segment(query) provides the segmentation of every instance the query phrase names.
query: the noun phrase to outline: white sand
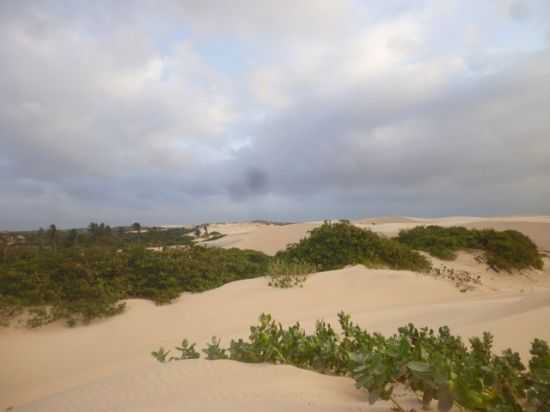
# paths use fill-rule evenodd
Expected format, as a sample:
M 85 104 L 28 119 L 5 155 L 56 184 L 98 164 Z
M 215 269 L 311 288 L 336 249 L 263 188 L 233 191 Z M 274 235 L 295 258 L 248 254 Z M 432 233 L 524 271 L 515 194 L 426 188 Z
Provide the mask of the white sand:
M 351 379 L 325 376 L 287 366 L 251 365 L 227 361 L 185 361 L 164 365 L 158 364 L 149 354 L 160 346 L 172 348 L 185 337 L 203 346 L 213 334 L 221 338 L 225 345 L 233 337 L 245 337 L 261 312 L 271 312 L 276 319 L 288 324 L 299 320 L 309 330 L 318 318 L 336 323 L 336 313 L 341 310 L 351 313 L 354 320 L 366 328 L 392 334 L 398 326 L 411 322 L 435 327 L 446 324 L 466 337 L 487 330 L 496 334 L 497 349 L 510 346 L 525 356 L 534 336 L 550 340 L 550 328 L 546 325 L 550 315 L 550 262 L 547 258 L 545 272 L 529 271 L 520 276 L 497 275 L 486 270 L 468 255 L 462 254 L 452 267 L 480 273 L 483 284 L 472 292 L 462 293 L 449 281 L 405 271 L 369 270 L 359 266 L 312 275 L 303 287 L 283 290 L 268 287 L 266 278 L 235 282 L 202 294 L 184 295 L 174 304 L 158 307 L 147 301 L 130 300 L 125 314 L 89 326 L 70 329 L 60 325 L 52 325 L 34 330 L 19 328 L 0 329 L 0 409 L 15 405 L 14 411 L 230 411 L 251 410 L 274 411 L 342 411 L 353 410 L 390 411 L 389 406 L 383 403 L 369 407 L 364 393 L 355 389 Z M 315 223 L 283 226 L 261 226 L 240 234 L 239 247 L 252 247 L 273 253 L 287 243 L 299 240 Z M 505 224 L 539 233 L 541 245 L 550 226 L 550 219 L 542 217 L 537 220 L 489 220 L 494 225 Z M 374 226 L 407 224 L 412 222 L 386 222 Z M 485 225 L 488 219 L 473 219 L 468 222 Z

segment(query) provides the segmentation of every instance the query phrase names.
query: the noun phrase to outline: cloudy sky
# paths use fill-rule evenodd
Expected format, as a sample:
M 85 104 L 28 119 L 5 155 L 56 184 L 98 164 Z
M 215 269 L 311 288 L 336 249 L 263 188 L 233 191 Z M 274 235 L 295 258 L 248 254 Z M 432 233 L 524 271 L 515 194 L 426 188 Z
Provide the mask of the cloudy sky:
M 32 228 L 54 223 L 62 227 L 84 226 L 91 220 L 115 224 L 131 223 L 160 224 L 259 218 L 289 220 L 370 216 L 394 214 L 428 216 L 456 214 L 482 215 L 524 213 L 550 213 L 550 1 L 546 0 L 372 0 L 135 0 L 123 1 L 1 0 L 0 11 L 0 229 Z

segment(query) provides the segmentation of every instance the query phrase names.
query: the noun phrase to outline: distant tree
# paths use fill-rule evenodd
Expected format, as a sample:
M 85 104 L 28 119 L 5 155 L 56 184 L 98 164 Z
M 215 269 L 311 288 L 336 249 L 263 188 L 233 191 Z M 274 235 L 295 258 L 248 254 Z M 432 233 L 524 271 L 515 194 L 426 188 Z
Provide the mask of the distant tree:
M 138 234 L 141 233 L 141 224 L 137 222 L 136 222 L 132 224 L 132 229 L 138 232 Z
M 204 231 L 206 236 L 208 236 L 208 224 L 203 224 Z

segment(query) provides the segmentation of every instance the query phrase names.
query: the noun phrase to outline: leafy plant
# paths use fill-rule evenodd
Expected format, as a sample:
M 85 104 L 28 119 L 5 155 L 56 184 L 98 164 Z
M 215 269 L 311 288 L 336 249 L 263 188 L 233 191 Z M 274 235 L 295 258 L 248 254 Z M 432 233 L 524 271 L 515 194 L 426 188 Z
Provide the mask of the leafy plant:
M 158 361 L 162 363 L 183 360 L 192 359 L 196 359 L 200 358 L 200 354 L 195 350 L 196 343 L 190 344 L 187 339 L 183 339 L 181 346 L 174 348 L 181 353 L 178 357 L 169 357 L 170 351 L 165 349 L 161 347 L 156 351 L 151 352 L 151 355 Z
M 546 412 L 550 411 L 550 352 L 549 345 L 544 341 L 537 339 L 533 343 L 531 350 L 532 357 L 529 363 L 530 380 L 529 380 L 530 386 L 527 391 L 527 397 L 532 407 L 532 411 L 539 412 Z
M 225 349 L 220 346 L 221 341 L 214 336 L 213 336 L 210 343 L 208 343 L 206 348 L 202 350 L 206 357 L 207 360 L 211 360 L 228 359 L 228 357 Z
M 200 354 L 195 349 L 196 343 L 192 343 L 191 345 L 187 339 L 183 339 L 181 346 L 177 347 L 176 346 L 176 350 L 180 352 L 180 356 L 176 358 L 176 357 L 171 358 L 171 360 L 177 360 L 196 359 L 200 358 Z
M 268 266 L 269 286 L 280 288 L 290 288 L 296 286 L 303 287 L 303 283 L 307 280 L 307 275 L 316 272 L 317 269 L 315 265 L 304 262 L 290 262 L 279 259 L 274 259 L 269 262 Z
M 152 351 L 151 354 L 156 360 L 162 363 L 165 363 L 171 360 L 168 356 L 171 352 L 166 350 L 162 347 L 161 347 L 156 351 Z
M 538 339 L 533 342 L 531 350 L 532 357 L 528 369 L 522 364 L 519 354 L 507 349 L 497 356 L 493 352 L 493 336 L 488 333 L 470 339 L 467 346 L 459 336 L 452 335 L 448 327 L 440 327 L 437 332 L 428 328 L 416 328 L 412 323 L 400 328 L 397 333 L 389 337 L 367 332 L 352 322 L 349 315 L 339 312 L 338 317 L 342 334 L 337 334 L 330 324 L 319 320 L 312 334 L 307 334 L 298 323 L 285 328 L 268 314 L 260 315 L 259 324 L 251 327 L 248 342 L 242 339 L 232 340 L 227 351 L 220 347 L 220 341 L 214 338 L 204 351 L 208 359 L 226 359 L 228 350 L 230 359 L 245 362 L 285 363 L 326 373 L 353 377 L 358 388 L 367 390 L 369 403 L 374 403 L 380 399 L 391 401 L 396 409 L 405 412 L 394 394 L 397 385 L 405 386 L 419 395 L 423 408 L 428 409 L 435 400 L 439 411 L 446 412 L 455 406 L 462 411 L 491 412 L 548 412 L 550 408 L 550 350 L 547 343 Z M 164 361 L 167 352 L 163 351 L 157 359 Z

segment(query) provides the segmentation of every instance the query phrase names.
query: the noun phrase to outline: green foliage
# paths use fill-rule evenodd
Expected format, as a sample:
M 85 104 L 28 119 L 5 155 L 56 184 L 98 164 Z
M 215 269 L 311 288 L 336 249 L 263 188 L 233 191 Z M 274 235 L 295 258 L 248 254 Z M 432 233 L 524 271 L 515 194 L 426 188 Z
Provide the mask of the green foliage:
M 296 286 L 302 287 L 307 278 L 308 274 L 316 272 L 317 270 L 316 266 L 312 264 L 304 262 L 295 262 L 278 259 L 272 259 L 268 265 L 268 271 L 267 273 L 270 279 L 269 284 L 271 286 L 281 288 L 290 288 Z
M 152 351 L 151 354 L 156 360 L 162 363 L 165 363 L 171 360 L 168 358 L 169 353 L 171 352 L 166 350 L 162 347 L 161 347 L 156 351 Z
M 200 354 L 195 350 L 196 343 L 192 343 L 191 345 L 187 339 L 183 339 L 181 346 L 177 347 L 176 346 L 176 350 L 180 352 L 180 356 L 176 358 L 177 357 L 172 357 L 171 360 L 179 360 L 196 359 L 200 358 Z
M 493 352 L 493 336 L 485 332 L 482 337 L 471 338 L 467 346 L 459 336 L 453 336 L 448 327 L 441 327 L 437 332 L 427 328 L 418 329 L 412 324 L 399 328 L 397 333 L 389 337 L 369 333 L 351 322 L 349 315 L 340 312 L 338 316 L 342 334 L 337 334 L 329 323 L 318 321 L 313 334 L 307 334 L 298 323 L 285 328 L 268 314 L 260 315 L 259 324 L 250 328 L 249 340 L 232 340 L 227 351 L 220 347 L 220 341 L 214 338 L 203 352 L 211 359 L 226 359 L 228 350 L 230 359 L 245 362 L 264 362 L 289 364 L 329 374 L 352 376 L 358 388 L 367 390 L 369 403 L 374 403 L 380 399 L 392 401 L 397 410 L 404 411 L 393 393 L 397 385 L 404 385 L 419 395 L 424 409 L 429 409 L 432 402 L 436 400 L 439 412 L 447 412 L 454 406 L 463 411 L 492 412 L 548 412 L 550 407 L 550 350 L 546 342 L 536 339 L 532 345 L 529 369 L 525 368 L 518 354 L 508 349 L 496 356 Z M 162 350 L 152 354 L 163 363 L 168 355 Z
M 180 245 L 191 245 L 193 241 L 190 235 L 194 229 L 186 228 L 163 228 L 151 227 L 145 228 L 137 223 L 129 227 L 121 227 L 113 228 L 103 223 L 91 222 L 86 229 L 77 229 L 61 230 L 52 224 L 46 232 L 43 228 L 37 231 L 16 232 L 6 235 L 0 234 L 0 247 L 6 239 L 10 239 L 10 249 L 33 251 L 45 249 L 56 249 L 100 247 L 123 249 L 134 246 L 157 247 Z
M 206 360 L 211 360 L 228 359 L 227 353 L 226 349 L 220 347 L 221 341 L 214 336 L 213 336 L 210 343 L 207 344 L 207 347 L 202 351 L 206 356 Z
M 180 353 L 180 357 L 169 357 L 170 352 L 161 347 L 156 351 L 152 351 L 151 354 L 156 360 L 162 363 L 170 362 L 175 361 L 192 359 L 196 359 L 200 358 L 200 354 L 195 350 L 196 343 L 190 344 L 187 339 L 183 339 L 181 346 L 175 348 Z
M 530 238 L 517 231 L 510 230 L 499 232 L 492 230 L 483 230 L 482 235 L 481 247 L 485 252 L 488 265 L 497 270 L 527 269 L 528 268 L 543 269 L 543 262 L 535 244 L 531 240 Z
M 510 271 L 516 269 L 520 270 L 530 268 L 542 269 L 543 262 L 535 244 L 526 236 L 518 231 L 510 230 L 503 231 L 467 229 L 463 227 L 420 226 L 407 230 L 402 230 L 398 237 L 399 242 L 416 249 L 423 250 L 438 258 L 451 260 L 456 258 L 456 251 L 467 249 L 477 249 L 485 251 L 485 259 L 490 267 L 497 271 L 502 270 Z
M 530 386 L 527 391 L 527 397 L 535 412 L 546 412 L 550 411 L 550 351 L 549 346 L 544 340 L 536 339 L 533 344 L 531 350 L 532 357 L 529 363 L 530 381 Z
M 423 271 L 428 271 L 431 267 L 429 261 L 416 251 L 391 239 L 386 239 L 371 231 L 353 226 L 347 221 L 335 223 L 325 223 L 321 226 L 312 230 L 308 237 L 295 244 L 289 245 L 285 251 L 277 253 L 276 258 L 290 262 L 304 262 L 314 265 L 320 270 L 332 270 L 341 268 L 351 264 L 364 264 L 368 266 L 385 266 L 390 268 Z
M 107 248 L 76 248 L 27 252 L 14 255 L 0 265 L 0 314 L 5 315 L 4 320 L 15 315 L 20 308 L 33 309 L 30 325 L 37 326 L 59 319 L 66 319 L 70 325 L 120 313 L 125 307 L 119 300 L 130 298 L 143 298 L 166 304 L 184 292 L 197 292 L 221 286 L 226 283 L 236 280 L 262 276 L 266 273 L 269 257 L 259 252 L 234 249 L 209 248 L 198 246 L 191 246 L 186 248 L 154 253 L 141 247 L 118 250 Z

